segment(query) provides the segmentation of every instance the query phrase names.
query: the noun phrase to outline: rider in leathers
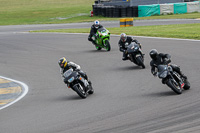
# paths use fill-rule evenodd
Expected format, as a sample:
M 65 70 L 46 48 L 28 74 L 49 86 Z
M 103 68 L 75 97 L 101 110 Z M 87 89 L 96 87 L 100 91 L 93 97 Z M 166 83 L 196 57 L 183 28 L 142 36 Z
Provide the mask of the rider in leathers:
M 88 37 L 89 42 L 90 41 L 95 45 L 96 44 L 94 40 L 93 41 L 92 36 L 95 35 L 96 37 L 97 30 L 103 27 L 97 19 L 95 22 L 94 20 L 94 24 L 91 26 L 90 35 Z
M 62 76 L 65 77 L 63 75 L 68 69 L 72 68 L 74 70 L 79 72 L 79 74 L 87 80 L 88 80 L 88 78 L 86 74 L 87 73 L 84 73 L 81 69 L 81 67 L 73 62 L 69 61 L 67 61 L 65 57 L 62 57 L 58 62 L 58 63 L 60 67 L 60 71 Z M 64 78 L 64 83 L 67 84 L 67 82 Z M 89 80 L 88 82 L 90 82 Z
M 180 67 L 174 64 L 168 64 L 172 61 L 170 60 L 171 56 L 169 54 L 159 53 L 158 52 L 156 49 L 152 49 L 149 54 L 151 55 L 149 56 L 153 59 L 152 60 L 150 63 L 151 68 L 151 72 L 155 77 L 157 74 L 157 73 L 156 69 L 158 65 L 163 65 L 161 64 L 166 65 L 167 65 L 167 64 L 171 66 L 173 70 L 180 74 L 183 78 L 187 79 L 187 78 L 182 72 L 180 69 Z M 162 83 L 164 84 L 164 80 Z
M 127 46 L 131 44 L 131 42 L 133 42 L 137 43 L 140 47 L 141 49 L 141 44 L 135 39 L 131 38 L 133 37 L 128 36 L 124 33 L 123 32 L 120 36 L 120 39 L 118 43 L 119 47 L 119 49 L 122 53 L 123 51 L 123 56 L 122 60 L 127 60 L 128 59 L 127 56 Z

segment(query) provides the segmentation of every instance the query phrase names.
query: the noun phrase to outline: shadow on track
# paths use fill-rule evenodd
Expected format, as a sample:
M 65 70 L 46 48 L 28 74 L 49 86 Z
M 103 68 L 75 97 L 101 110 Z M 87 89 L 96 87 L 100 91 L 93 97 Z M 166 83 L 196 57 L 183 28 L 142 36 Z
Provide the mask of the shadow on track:
M 138 70 L 136 71 L 141 70 L 145 70 L 143 69 L 139 66 L 127 66 L 125 67 L 121 67 L 113 68 L 113 70 L 121 71 L 125 71 Z
M 144 96 L 157 97 L 170 96 L 179 96 L 177 94 L 172 91 L 168 90 L 170 91 L 160 92 L 156 92 L 147 94 Z
M 89 53 L 96 53 L 107 52 L 109 51 L 103 50 L 97 50 L 93 49 L 95 50 L 90 50 L 84 51 L 82 52 Z
M 67 95 L 60 97 L 55 100 L 62 101 L 75 100 L 84 100 L 81 98 L 77 95 L 75 95 L 65 96 Z

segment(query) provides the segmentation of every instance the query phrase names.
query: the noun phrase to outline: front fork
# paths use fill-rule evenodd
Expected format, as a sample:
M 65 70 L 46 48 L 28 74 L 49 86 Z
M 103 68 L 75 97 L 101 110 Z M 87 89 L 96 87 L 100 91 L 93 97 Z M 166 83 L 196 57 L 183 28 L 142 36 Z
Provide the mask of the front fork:
M 183 88 L 185 84 L 184 83 L 178 73 L 175 72 L 174 75 L 179 81 L 179 83 L 181 87 L 182 88 Z

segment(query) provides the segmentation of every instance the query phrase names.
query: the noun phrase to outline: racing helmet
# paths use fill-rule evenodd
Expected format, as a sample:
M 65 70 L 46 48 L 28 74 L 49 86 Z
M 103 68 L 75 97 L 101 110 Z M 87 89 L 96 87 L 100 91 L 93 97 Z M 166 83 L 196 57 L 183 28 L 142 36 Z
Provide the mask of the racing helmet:
M 156 59 L 157 55 L 158 55 L 158 51 L 156 49 L 152 49 L 152 51 L 151 49 L 149 54 L 152 59 Z
M 100 25 L 100 22 L 97 20 L 95 20 L 94 23 L 95 28 L 98 29 Z
M 127 35 L 125 33 L 121 33 L 120 38 L 121 41 L 124 42 L 127 40 Z
M 60 58 L 60 60 L 58 62 L 58 63 L 61 68 L 65 68 L 67 65 L 67 61 L 65 57 L 64 57 Z

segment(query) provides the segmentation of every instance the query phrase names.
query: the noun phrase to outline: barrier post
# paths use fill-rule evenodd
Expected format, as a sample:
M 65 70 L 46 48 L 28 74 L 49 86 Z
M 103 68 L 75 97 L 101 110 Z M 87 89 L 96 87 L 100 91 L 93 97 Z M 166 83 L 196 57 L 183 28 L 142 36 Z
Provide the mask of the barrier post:
M 126 18 L 126 27 L 128 27 L 133 26 L 133 18 Z
M 120 19 L 120 27 L 126 27 L 126 20 L 127 19 L 124 18 Z

